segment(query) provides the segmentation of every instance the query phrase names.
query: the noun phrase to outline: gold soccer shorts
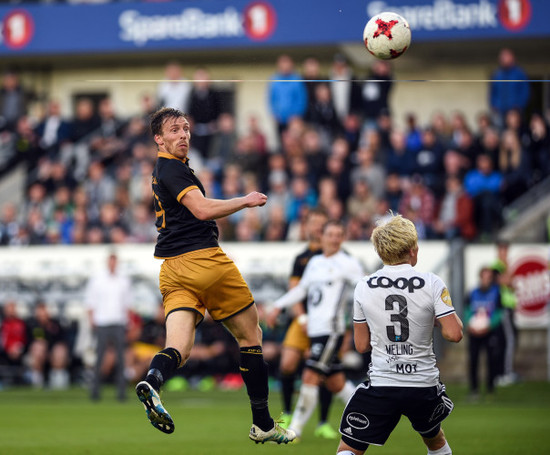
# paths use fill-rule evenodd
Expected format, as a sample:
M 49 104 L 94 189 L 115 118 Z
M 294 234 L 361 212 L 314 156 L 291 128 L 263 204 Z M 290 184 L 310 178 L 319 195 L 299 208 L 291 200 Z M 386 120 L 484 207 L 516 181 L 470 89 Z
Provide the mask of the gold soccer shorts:
M 285 337 L 283 341 L 283 346 L 286 347 L 296 349 L 304 353 L 308 350 L 310 346 L 310 342 L 309 338 L 303 329 L 295 318 L 291 323 L 286 333 Z
M 175 311 L 184 310 L 198 312 L 203 318 L 206 309 L 215 321 L 222 321 L 246 309 L 254 303 L 253 297 L 247 285 L 235 264 L 218 246 L 194 251 L 172 258 L 164 260 L 159 277 L 159 285 L 163 300 L 164 310 L 166 316 Z

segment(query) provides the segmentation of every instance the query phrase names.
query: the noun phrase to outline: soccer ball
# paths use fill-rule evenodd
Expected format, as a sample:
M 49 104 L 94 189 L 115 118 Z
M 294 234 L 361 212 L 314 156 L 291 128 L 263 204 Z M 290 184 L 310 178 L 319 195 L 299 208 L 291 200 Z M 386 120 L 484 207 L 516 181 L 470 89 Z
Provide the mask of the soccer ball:
M 363 34 L 364 43 L 368 51 L 377 58 L 385 60 L 394 59 L 400 56 L 409 48 L 411 40 L 411 33 L 409 25 L 403 17 L 393 12 L 382 12 L 369 20 L 364 29 Z

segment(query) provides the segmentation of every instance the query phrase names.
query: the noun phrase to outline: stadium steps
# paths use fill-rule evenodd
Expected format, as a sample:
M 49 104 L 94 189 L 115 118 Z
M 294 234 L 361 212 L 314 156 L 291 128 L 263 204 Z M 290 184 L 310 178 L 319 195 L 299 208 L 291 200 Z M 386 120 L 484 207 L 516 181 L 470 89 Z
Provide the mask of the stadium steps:
M 527 242 L 546 242 L 548 239 L 548 221 L 550 213 L 550 175 L 533 187 L 526 193 L 510 204 L 503 210 L 504 224 L 499 233 L 498 238 L 510 242 L 518 241 Z
M 2 177 L 0 180 L 0 207 L 3 207 L 7 202 L 11 202 L 19 206 L 23 203 L 24 186 L 26 175 L 25 166 L 21 164 Z

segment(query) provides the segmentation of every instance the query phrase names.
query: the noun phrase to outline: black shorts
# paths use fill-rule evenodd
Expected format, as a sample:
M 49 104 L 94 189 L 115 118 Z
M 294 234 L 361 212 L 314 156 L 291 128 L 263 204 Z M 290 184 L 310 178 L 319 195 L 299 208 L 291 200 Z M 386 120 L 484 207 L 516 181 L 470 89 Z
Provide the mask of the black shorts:
M 338 354 L 343 342 L 343 335 L 333 334 L 328 336 L 312 337 L 311 340 L 310 355 L 306 362 L 306 367 L 307 367 L 321 374 L 328 376 L 337 372 L 342 371 L 342 366 Z
M 445 392 L 445 386 L 441 383 L 437 386 L 421 388 L 409 387 L 373 387 L 364 382 L 357 389 L 344 410 L 340 426 L 343 441 L 351 447 L 360 450 L 364 450 L 366 444 L 383 445 L 403 415 L 407 417 L 416 431 L 421 435 L 429 435 L 449 415 L 454 406 L 452 402 Z

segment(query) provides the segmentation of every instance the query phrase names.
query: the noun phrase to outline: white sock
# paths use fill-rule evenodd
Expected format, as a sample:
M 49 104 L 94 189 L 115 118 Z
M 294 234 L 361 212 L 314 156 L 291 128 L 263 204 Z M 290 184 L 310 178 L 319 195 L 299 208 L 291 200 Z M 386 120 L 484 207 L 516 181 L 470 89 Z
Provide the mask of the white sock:
M 49 384 L 50 388 L 54 389 L 59 390 L 67 388 L 70 384 L 70 378 L 69 374 L 66 370 L 62 369 L 51 369 L 49 377 Z
M 336 392 L 336 396 L 342 400 L 346 404 L 354 393 L 356 389 L 355 385 L 350 381 L 346 381 L 343 388 L 337 393 Z
M 289 427 L 300 437 L 304 427 L 317 405 L 319 393 L 318 391 L 319 387 L 314 385 L 301 384 L 299 396 Z
M 439 449 L 433 451 L 429 449 L 428 450 L 428 455 L 452 455 L 452 451 L 448 443 L 449 442 L 445 442 L 445 445 Z
M 355 455 L 352 451 L 346 450 L 345 451 L 341 451 L 336 454 L 338 455 Z

